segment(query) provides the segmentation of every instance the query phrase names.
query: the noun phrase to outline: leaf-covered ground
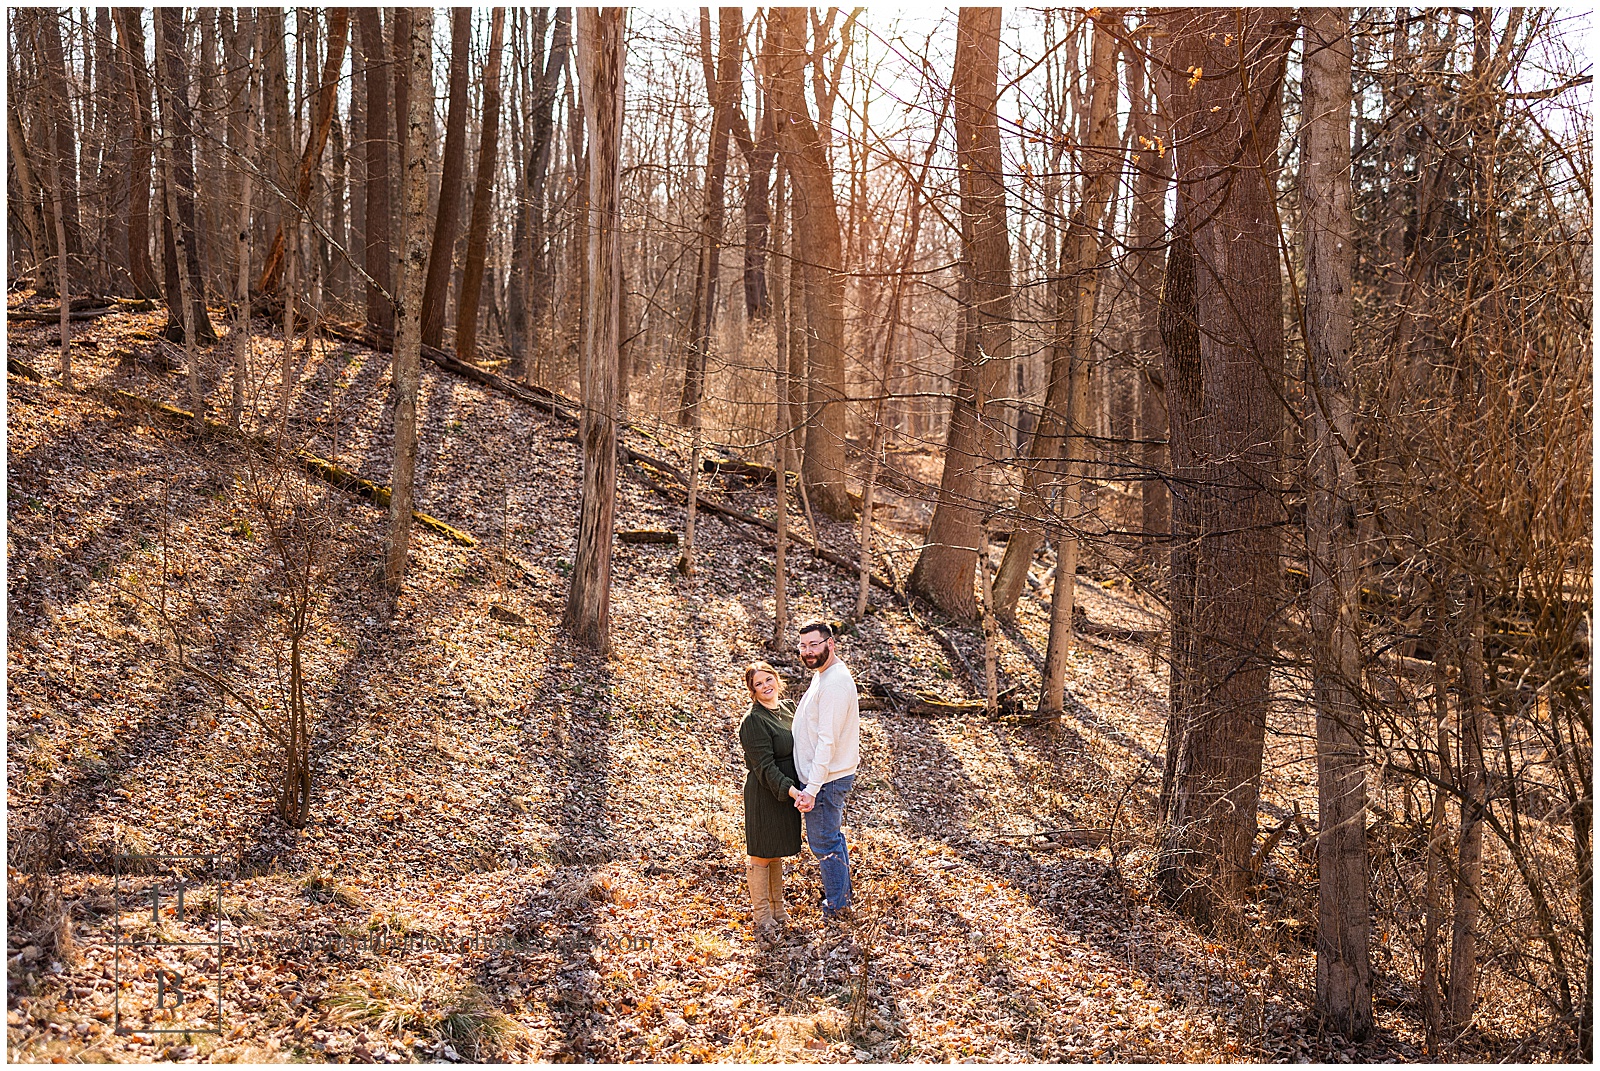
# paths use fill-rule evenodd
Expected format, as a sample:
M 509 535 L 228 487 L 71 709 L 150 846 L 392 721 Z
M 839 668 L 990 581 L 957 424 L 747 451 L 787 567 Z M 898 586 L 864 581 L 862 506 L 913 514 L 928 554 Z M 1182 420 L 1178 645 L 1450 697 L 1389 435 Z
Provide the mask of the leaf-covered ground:
M 307 665 L 316 765 L 311 823 L 297 831 L 271 817 L 277 752 L 253 720 L 178 662 L 161 614 L 181 625 L 192 661 L 273 705 L 279 645 L 269 552 L 242 488 L 254 459 L 225 436 L 202 437 L 92 389 L 107 386 L 186 406 L 186 382 L 155 338 L 162 312 L 75 324 L 77 391 L 8 376 L 8 916 L 8 1052 L 13 1060 L 277 1060 L 1170 1061 L 1416 1059 L 1418 1029 L 1406 990 L 1379 984 L 1379 1037 L 1358 1049 L 1309 1026 L 1308 869 L 1291 830 L 1269 864 L 1272 883 L 1248 940 L 1206 937 L 1161 904 L 1148 887 L 1165 709 L 1165 669 L 1146 645 L 1084 635 L 1069 659 L 1070 710 L 1064 725 L 863 714 L 862 768 L 846 814 L 860 914 L 849 932 L 822 923 L 816 866 L 807 854 L 791 862 L 789 934 L 769 953 L 752 941 L 744 881 L 737 723 L 747 706 L 739 671 L 771 634 L 772 561 L 746 527 L 701 513 L 697 577 L 679 576 L 674 546 L 617 546 L 612 604 L 614 656 L 604 661 L 571 646 L 559 626 L 579 504 L 578 456 L 570 424 L 424 364 L 417 507 L 477 536 L 470 549 L 415 529 L 409 582 L 394 621 L 382 621 L 374 581 L 385 514 L 318 483 L 305 486 L 334 526 L 338 568 L 318 599 Z M 152 1002 L 157 963 L 112 945 L 149 931 L 149 913 L 118 899 L 117 852 L 225 849 L 241 864 L 216 908 L 162 924 L 225 933 L 221 1034 L 114 1036 L 113 1014 Z M 359 474 L 388 482 L 387 356 L 332 341 L 293 356 L 300 371 L 290 437 Z M 964 673 L 906 613 L 874 591 L 874 611 L 840 646 L 859 679 L 970 696 Z M 1287 702 L 1271 736 L 1264 818 L 1315 807 L 1304 712 Z M 854 605 L 855 580 L 800 549 L 791 554 L 791 612 L 840 618 Z M 1154 604 L 1107 571 L 1076 578 L 1090 621 L 1133 630 L 1156 623 Z M 621 468 L 617 527 L 682 529 L 682 510 L 638 468 Z M 1049 581 L 1025 598 L 1018 630 L 1001 641 L 1003 677 L 1035 690 Z M 51 370 L 50 324 L 12 324 L 10 354 Z M 281 340 L 257 339 L 258 408 L 272 411 Z M 738 508 L 771 514 L 771 493 L 727 481 L 710 490 Z M 27 875 L 41 839 L 56 836 L 64 862 L 52 882 Z M 684 457 L 679 438 L 650 423 L 633 448 Z M 909 570 L 917 533 L 891 533 L 897 576 Z M 977 630 L 944 624 L 974 666 L 982 666 Z M 216 952 L 195 947 L 167 964 L 204 975 Z M 213 417 L 227 403 L 218 348 L 207 384 Z M 66 912 L 55 936 L 38 930 L 52 888 Z M 852 528 L 824 522 L 826 544 L 853 556 Z

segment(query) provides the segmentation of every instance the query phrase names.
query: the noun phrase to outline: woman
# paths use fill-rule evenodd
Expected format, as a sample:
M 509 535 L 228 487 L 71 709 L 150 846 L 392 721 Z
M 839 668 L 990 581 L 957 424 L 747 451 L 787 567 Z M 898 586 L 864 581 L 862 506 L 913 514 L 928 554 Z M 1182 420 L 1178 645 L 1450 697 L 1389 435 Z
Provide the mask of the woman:
M 754 927 L 759 941 L 769 942 L 775 930 L 789 922 L 784 904 L 783 857 L 797 855 L 801 849 L 801 818 L 794 802 L 801 794 L 793 758 L 794 740 L 792 732 L 793 704 L 783 700 L 784 684 L 774 668 L 763 660 L 746 666 L 744 678 L 753 703 L 738 729 L 748 771 L 743 790 L 747 852 L 747 879 L 752 902 Z

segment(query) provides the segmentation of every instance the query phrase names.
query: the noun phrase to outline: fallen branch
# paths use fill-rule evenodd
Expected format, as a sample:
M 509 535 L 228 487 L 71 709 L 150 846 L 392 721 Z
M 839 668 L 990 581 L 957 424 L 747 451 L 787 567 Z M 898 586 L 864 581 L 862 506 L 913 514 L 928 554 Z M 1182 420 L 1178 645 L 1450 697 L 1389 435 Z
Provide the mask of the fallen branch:
M 386 508 L 390 500 L 389 488 L 359 476 L 305 450 L 296 450 L 296 456 L 308 473 L 339 489 Z M 93 387 L 94 392 L 108 396 L 113 400 L 131 403 L 175 423 L 193 424 L 194 414 L 165 403 L 145 398 L 127 391 Z M 416 523 L 460 545 L 473 547 L 477 542 L 472 536 L 429 515 L 414 510 L 411 515 Z M 245 436 L 246 440 L 258 448 L 273 449 L 274 443 L 262 436 Z M 203 424 L 208 432 L 233 434 L 231 428 L 207 419 Z
M 8 311 L 8 321 L 20 322 L 60 323 L 60 312 L 22 312 Z M 70 322 L 79 322 L 92 320 L 104 316 L 118 314 L 125 310 L 114 308 L 101 308 L 69 312 L 68 318 Z

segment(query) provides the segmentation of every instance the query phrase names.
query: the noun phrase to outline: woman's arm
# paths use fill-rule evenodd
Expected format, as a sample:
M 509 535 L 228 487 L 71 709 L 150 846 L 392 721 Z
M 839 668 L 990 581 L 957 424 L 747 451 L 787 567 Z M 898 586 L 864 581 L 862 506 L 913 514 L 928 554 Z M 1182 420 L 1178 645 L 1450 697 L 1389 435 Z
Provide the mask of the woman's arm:
M 739 733 L 747 767 L 756 777 L 758 781 L 780 801 L 789 799 L 794 782 L 779 769 L 773 751 L 771 735 L 755 717 L 747 717 L 740 726 Z

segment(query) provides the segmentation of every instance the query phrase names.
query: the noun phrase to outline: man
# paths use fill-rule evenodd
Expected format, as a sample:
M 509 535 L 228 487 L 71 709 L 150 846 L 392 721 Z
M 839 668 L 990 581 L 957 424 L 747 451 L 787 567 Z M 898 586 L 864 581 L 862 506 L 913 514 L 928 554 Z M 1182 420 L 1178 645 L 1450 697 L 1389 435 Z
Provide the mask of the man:
M 843 808 L 859 764 L 859 698 L 851 670 L 837 656 L 833 629 L 823 621 L 809 621 L 799 631 L 798 653 L 803 664 L 815 674 L 797 707 L 793 724 L 795 764 L 804 788 L 795 805 L 805 814 L 806 836 L 812 852 L 818 859 L 824 891 L 823 914 L 827 920 L 847 920 L 852 891 L 847 848 L 841 829 Z

